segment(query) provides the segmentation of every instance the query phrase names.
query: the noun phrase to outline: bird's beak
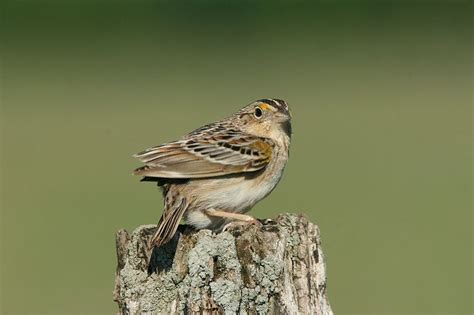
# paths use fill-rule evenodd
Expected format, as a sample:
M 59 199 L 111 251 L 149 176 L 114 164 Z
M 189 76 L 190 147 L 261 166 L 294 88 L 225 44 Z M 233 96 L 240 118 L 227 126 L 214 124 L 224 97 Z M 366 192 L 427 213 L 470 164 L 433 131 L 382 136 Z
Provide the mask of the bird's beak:
M 276 113 L 275 116 L 275 121 L 279 124 L 282 129 L 287 135 L 289 137 L 291 137 L 292 132 L 291 123 L 291 116 L 288 112 L 288 114 L 284 113 Z
M 284 123 L 290 120 L 291 120 L 291 115 L 288 111 L 288 115 L 287 113 L 276 112 L 274 116 L 277 122 L 282 123 Z

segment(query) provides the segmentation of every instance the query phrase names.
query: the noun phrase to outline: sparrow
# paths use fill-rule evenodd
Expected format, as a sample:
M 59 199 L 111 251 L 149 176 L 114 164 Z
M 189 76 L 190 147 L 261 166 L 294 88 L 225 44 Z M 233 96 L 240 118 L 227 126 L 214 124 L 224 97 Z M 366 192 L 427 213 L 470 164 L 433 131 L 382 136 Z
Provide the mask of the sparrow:
M 158 247 L 170 241 L 173 237 L 181 220 L 197 229 L 210 229 L 218 232 L 227 224 L 236 220 L 243 222 L 256 222 L 255 218 L 246 214 L 255 204 L 270 194 L 280 180 L 288 160 L 292 129 L 291 124 L 291 115 L 287 103 L 279 99 L 260 99 L 244 107 L 232 115 L 219 121 L 205 125 L 187 134 L 180 139 L 149 148 L 133 156 L 145 164 L 135 170 L 134 174 L 143 177 L 141 181 L 155 181 L 161 189 L 164 200 L 164 209 L 156 230 L 149 244 L 149 248 Z

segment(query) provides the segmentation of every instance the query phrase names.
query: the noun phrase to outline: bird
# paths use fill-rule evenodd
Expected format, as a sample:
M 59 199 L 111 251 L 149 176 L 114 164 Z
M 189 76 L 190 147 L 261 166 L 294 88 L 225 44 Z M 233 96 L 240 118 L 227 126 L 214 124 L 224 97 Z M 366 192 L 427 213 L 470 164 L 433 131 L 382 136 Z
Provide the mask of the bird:
M 197 230 L 204 229 L 220 231 L 226 226 L 233 223 L 259 223 L 254 217 L 246 214 L 255 204 L 270 194 L 279 182 L 288 160 L 292 131 L 290 110 L 285 100 L 265 98 L 252 102 L 226 118 L 203 126 L 187 134 L 178 140 L 151 147 L 133 156 L 145 165 L 134 170 L 134 174 L 142 177 L 142 181 L 156 182 L 161 189 L 164 201 L 164 208 L 155 233 L 148 243 L 149 249 L 162 246 L 173 238 L 182 219 Z

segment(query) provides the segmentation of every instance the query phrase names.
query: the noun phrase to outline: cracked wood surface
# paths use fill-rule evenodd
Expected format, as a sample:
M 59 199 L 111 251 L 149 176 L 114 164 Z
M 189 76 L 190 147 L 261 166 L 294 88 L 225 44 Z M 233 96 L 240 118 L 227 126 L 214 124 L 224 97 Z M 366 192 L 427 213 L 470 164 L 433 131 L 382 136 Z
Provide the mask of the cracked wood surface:
M 150 253 L 145 248 L 155 229 L 154 225 L 140 226 L 130 234 L 124 230 L 118 231 L 116 237 L 117 258 L 116 283 L 113 297 L 118 304 L 120 314 L 305 314 L 328 315 L 332 314 L 326 291 L 326 271 L 318 227 L 300 215 L 282 214 L 274 221 L 267 221 L 262 226 L 250 225 L 235 226 L 228 231 L 216 234 L 208 230 L 195 231 L 185 226 L 180 226 L 179 232 L 171 242 Z

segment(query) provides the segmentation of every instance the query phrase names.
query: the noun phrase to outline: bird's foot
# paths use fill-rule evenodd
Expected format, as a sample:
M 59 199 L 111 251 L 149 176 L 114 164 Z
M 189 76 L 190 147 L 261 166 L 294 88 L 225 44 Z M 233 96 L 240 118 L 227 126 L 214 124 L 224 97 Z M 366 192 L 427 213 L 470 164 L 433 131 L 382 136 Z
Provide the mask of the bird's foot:
M 260 228 L 261 226 L 262 228 L 262 222 L 261 222 L 256 218 L 250 216 L 246 216 L 249 217 L 244 220 L 235 220 L 228 223 L 224 226 L 222 230 L 223 232 L 231 230 L 235 228 L 239 228 L 246 225 L 254 225 Z

